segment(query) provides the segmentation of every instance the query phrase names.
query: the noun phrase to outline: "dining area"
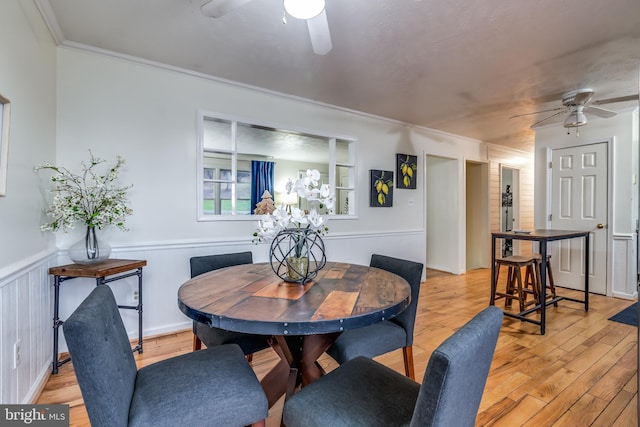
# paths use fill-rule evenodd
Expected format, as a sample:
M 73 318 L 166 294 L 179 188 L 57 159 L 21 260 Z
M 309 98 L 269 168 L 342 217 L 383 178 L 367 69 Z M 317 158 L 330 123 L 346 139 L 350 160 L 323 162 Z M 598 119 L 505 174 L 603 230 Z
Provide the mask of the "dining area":
M 423 264 L 374 253 L 369 266 L 328 261 L 313 279 L 296 284 L 276 276 L 270 263 L 252 263 L 251 252 L 194 257 L 190 259 L 192 277 L 178 288 L 177 307 L 193 321 L 192 351 L 136 367 L 135 359 L 143 356 L 131 352 L 110 286 L 97 286 L 64 323 L 63 328 L 74 370 L 91 425 L 175 425 L 178 421 L 192 425 L 247 425 L 328 426 L 343 425 L 384 426 L 461 419 L 474 424 L 502 322 L 502 312 L 494 307 L 485 308 L 438 346 L 425 368 L 415 369 L 413 353 L 414 326 L 422 287 Z M 401 373 L 373 359 L 398 350 L 402 353 L 404 369 Z M 272 361 L 265 368 L 259 358 L 269 353 Z M 116 391 L 105 407 L 104 391 Z M 335 365 L 329 370 L 321 359 L 330 358 Z M 189 387 L 190 378 L 198 378 L 198 388 Z M 464 392 L 466 401 L 461 404 L 458 398 Z M 423 371 L 425 380 L 418 382 Z
M 234 341 L 240 343 L 249 360 L 255 362 L 245 339 L 267 342 L 277 361 L 260 381 L 268 400 L 269 418 L 274 425 L 299 426 L 329 426 L 352 425 L 373 426 L 408 425 L 413 418 L 417 424 L 461 421 L 466 424 L 474 422 L 500 328 L 502 315 L 497 308 L 485 310 L 462 328 L 450 342 L 439 346 L 441 353 L 431 369 L 427 368 L 423 384 L 416 382 L 412 346 L 414 329 L 423 271 L 422 263 L 376 254 L 372 254 L 369 266 L 328 261 L 318 275 L 308 282 L 292 283 L 279 279 L 269 263 L 251 263 L 251 253 L 238 253 L 195 257 L 190 260 L 193 278 L 182 285 L 178 292 L 178 304 L 181 311 L 194 320 L 194 339 L 205 345 L 228 345 Z M 372 359 L 395 350 L 402 350 L 405 372 L 399 373 Z M 464 383 L 477 377 L 477 384 L 466 389 L 468 403 L 461 406 L 455 403 Z M 329 373 L 318 360 L 324 355 L 337 364 Z M 442 375 L 442 369 L 451 363 L 455 375 Z M 442 401 L 436 405 L 430 404 L 436 396 Z M 204 264 L 211 270 L 200 275 Z M 212 335 L 218 334 L 218 342 L 214 344 Z M 456 359 L 459 353 L 464 353 L 461 361 Z M 461 352 L 459 346 L 464 344 L 468 347 Z
M 634 344 L 633 329 L 626 325 L 609 322 L 605 319 L 622 308 L 626 302 L 597 295 L 590 295 L 590 318 L 580 315 L 581 311 L 562 303 L 558 308 L 549 306 L 554 320 L 548 322 L 546 335 L 539 335 L 539 326 L 508 317 L 504 318 L 485 388 L 477 413 L 476 426 L 489 426 L 498 421 L 530 419 L 529 425 L 553 424 L 553 420 L 565 419 L 592 420 L 616 420 L 634 420 L 630 416 L 632 394 L 625 392 L 633 384 L 635 361 L 628 360 Z M 465 275 L 454 275 L 427 269 L 418 299 L 415 320 L 413 348 L 416 380 L 419 384 L 424 380 L 431 355 L 441 344 L 487 306 L 491 280 L 490 269 L 474 270 Z M 69 403 L 72 425 L 81 426 L 89 425 L 86 404 L 77 385 L 78 380 L 72 362 L 61 367 L 59 374 L 48 381 L 39 398 L 38 403 Z M 172 334 L 145 337 L 145 353 L 134 355 L 137 366 L 141 367 L 181 355 L 193 353 L 194 336 L 192 328 Z M 254 353 L 250 364 L 257 379 L 261 381 L 283 360 L 269 345 Z M 588 411 L 580 416 L 568 411 L 567 404 L 578 403 L 590 393 L 598 394 L 609 410 Z M 399 349 L 372 358 L 406 378 L 403 351 Z M 284 395 L 268 409 L 266 425 L 272 427 L 281 426 L 285 401 Z M 567 389 L 558 389 L 552 392 L 547 387 L 555 382 L 550 369 L 568 372 Z M 607 356 L 601 362 L 576 365 L 579 360 L 585 360 L 590 351 L 582 343 L 587 343 Z M 325 351 L 316 362 L 325 372 L 330 373 L 341 366 Z M 604 390 L 605 374 L 612 369 L 618 371 L 620 382 Z M 543 397 L 547 403 L 528 408 L 522 407 L 520 403 Z M 517 342 L 520 356 L 514 360 L 511 355 Z M 565 295 L 580 297 L 581 292 L 564 290 Z M 307 389 L 298 387 L 294 396 Z M 367 392 L 365 396 L 372 400 L 372 395 Z M 353 403 L 358 396 L 353 392 Z

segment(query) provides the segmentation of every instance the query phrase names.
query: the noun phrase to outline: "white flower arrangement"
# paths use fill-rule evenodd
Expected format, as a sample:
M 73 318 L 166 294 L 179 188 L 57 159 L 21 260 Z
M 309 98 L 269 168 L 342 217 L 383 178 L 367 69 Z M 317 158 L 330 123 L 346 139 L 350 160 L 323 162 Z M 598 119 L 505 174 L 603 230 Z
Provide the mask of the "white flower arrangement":
M 125 160 L 118 156 L 116 164 L 108 168 L 105 173 L 100 173 L 95 169 L 106 161 L 96 157 L 89 151 L 90 161 L 88 166 L 82 161 L 82 174 L 78 175 L 63 167 L 55 166 L 49 163 L 36 166 L 35 172 L 46 169 L 56 172 L 49 178 L 54 185 L 52 191 L 54 195 L 53 202 L 46 212 L 54 220 L 41 226 L 42 230 L 57 231 L 61 229 L 65 232 L 74 228 L 75 222 L 82 222 L 88 227 L 101 229 L 111 224 L 125 231 L 125 217 L 133 212 L 127 205 L 126 193 L 131 186 L 117 187 L 114 183 Z
M 296 207 L 291 208 L 282 205 L 274 210 L 271 214 L 263 215 L 262 219 L 258 221 L 258 227 L 254 235 L 253 243 L 272 241 L 279 232 L 285 229 L 302 229 L 316 232 L 321 235 L 327 234 L 329 228 L 325 226 L 327 219 L 321 215 L 318 209 L 323 209 L 328 214 L 332 213 L 335 203 L 335 198 L 328 184 L 319 184 L 320 172 L 315 170 L 307 170 L 305 177 L 298 179 L 294 182 L 289 178 L 286 187 L 287 193 L 296 192 L 298 196 L 310 202 L 310 209 L 306 211 Z

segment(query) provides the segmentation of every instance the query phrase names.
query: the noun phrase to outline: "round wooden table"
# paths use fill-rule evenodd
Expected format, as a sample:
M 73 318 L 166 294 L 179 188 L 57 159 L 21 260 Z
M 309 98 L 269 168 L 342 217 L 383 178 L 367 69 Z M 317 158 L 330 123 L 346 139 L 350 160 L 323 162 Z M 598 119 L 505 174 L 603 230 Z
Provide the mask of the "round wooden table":
M 298 384 L 306 385 L 323 375 L 321 367 L 316 362 L 318 357 L 329 348 L 342 331 L 361 327 L 391 318 L 402 312 L 409 304 L 411 296 L 410 285 L 402 278 L 384 270 L 366 266 L 342 263 L 328 262 L 314 280 L 303 285 L 285 282 L 275 275 L 268 263 L 239 265 L 212 271 L 191 279 L 183 284 L 178 291 L 178 305 L 181 311 L 194 320 L 219 328 L 232 331 L 264 335 L 282 360 L 263 378 L 262 383 L 271 406 L 284 394 L 290 395 Z

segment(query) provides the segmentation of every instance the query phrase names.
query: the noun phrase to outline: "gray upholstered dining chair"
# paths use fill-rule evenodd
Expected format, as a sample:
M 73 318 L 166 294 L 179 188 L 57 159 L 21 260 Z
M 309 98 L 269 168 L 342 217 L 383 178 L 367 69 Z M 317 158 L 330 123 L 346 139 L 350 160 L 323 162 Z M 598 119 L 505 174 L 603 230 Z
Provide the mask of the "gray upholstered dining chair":
M 138 371 L 127 334 L 110 287 L 106 285 L 96 287 L 64 323 L 63 330 L 82 395 L 92 427 L 135 426 L 243 426 L 247 425 L 264 426 L 268 408 L 267 399 L 255 374 L 237 345 L 226 345 L 178 356 L 145 366 Z
M 409 305 L 404 311 L 394 318 L 364 327 L 345 331 L 337 339 L 326 352 L 340 364 L 359 356 L 374 357 L 402 348 L 406 375 L 411 379 L 415 379 L 412 345 L 415 320 L 419 295 L 423 264 L 397 258 L 373 254 L 369 266 L 385 270 L 404 278 L 409 284 L 411 288 L 411 301 Z
M 200 322 L 193 321 L 193 332 L 194 336 L 193 345 L 193 350 L 199 350 L 203 342 L 207 348 L 219 345 L 231 343 L 238 344 L 251 363 L 253 353 L 269 347 L 267 337 L 259 335 L 247 334 L 219 329 Z M 190 260 L 190 269 L 192 278 L 210 271 L 232 266 L 252 263 L 252 253 L 248 251 L 236 253 L 221 254 L 193 257 Z
M 482 311 L 446 340 L 432 353 L 421 385 L 389 368 L 371 359 L 359 357 L 346 363 L 295 394 L 284 403 L 283 422 L 288 427 L 378 427 L 408 426 L 415 427 L 473 427 L 481 400 L 495 349 L 503 317 L 502 311 L 493 305 Z

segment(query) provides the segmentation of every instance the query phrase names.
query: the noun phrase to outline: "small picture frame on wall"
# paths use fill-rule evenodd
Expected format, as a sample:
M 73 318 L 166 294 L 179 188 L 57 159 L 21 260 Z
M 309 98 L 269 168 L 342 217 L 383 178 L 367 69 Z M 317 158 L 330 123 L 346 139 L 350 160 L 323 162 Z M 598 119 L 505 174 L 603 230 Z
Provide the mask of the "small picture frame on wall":
M 393 171 L 375 170 L 370 170 L 370 207 L 391 207 L 393 204 Z
M 10 114 L 10 101 L 0 94 L 0 196 L 6 196 L 7 173 L 8 165 L 8 150 L 9 136 Z
M 405 154 L 396 154 L 396 161 L 397 169 L 396 167 L 397 181 L 396 186 L 400 189 L 416 189 L 417 175 L 417 156 Z

